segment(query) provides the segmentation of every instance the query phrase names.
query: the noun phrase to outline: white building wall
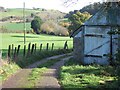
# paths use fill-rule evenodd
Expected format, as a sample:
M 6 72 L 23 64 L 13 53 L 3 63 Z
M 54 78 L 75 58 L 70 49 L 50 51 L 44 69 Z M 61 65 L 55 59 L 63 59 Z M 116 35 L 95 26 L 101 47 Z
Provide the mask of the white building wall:
M 85 64 L 97 63 L 100 64 L 104 65 L 105 64 L 109 64 L 109 57 L 105 55 L 111 54 L 110 53 L 110 43 L 111 43 L 110 39 L 110 35 L 108 33 L 111 29 L 111 27 L 107 26 L 84 26 L 83 30 L 79 32 L 79 33 L 74 36 L 74 38 L 80 38 L 79 40 L 80 44 L 78 45 L 79 44 L 75 44 L 74 48 L 75 47 L 74 53 L 75 51 L 75 55 L 76 59 L 77 57 L 81 58 L 79 60 L 83 62 Z M 112 51 L 113 55 L 115 54 L 118 47 L 118 40 L 115 40 L 119 37 L 117 35 L 113 35 L 112 38 Z M 77 47 L 80 47 L 80 50 L 78 50 L 79 48 Z M 84 57 L 81 56 L 85 55 L 84 56 Z M 74 43 L 76 43 L 75 41 Z M 82 50 L 84 51 L 81 51 Z
M 110 59 L 106 56 L 103 56 L 109 54 L 110 52 L 110 36 L 106 33 L 111 30 L 110 29 L 109 27 L 98 27 L 100 26 L 94 27 L 96 26 L 92 27 L 87 26 L 85 27 L 84 40 L 84 46 L 85 44 L 84 51 L 84 55 L 85 55 L 84 59 L 84 63 L 87 64 L 93 63 L 104 64 L 108 64 L 108 59 Z
M 112 53 L 114 57 L 112 58 L 115 58 L 115 54 L 116 54 L 118 50 L 118 46 L 120 49 L 118 41 L 119 37 L 118 35 L 112 35 Z
M 102 65 L 108 65 L 109 63 L 108 58 L 104 56 L 105 57 L 100 58 L 92 57 L 84 57 L 84 64 L 88 64 L 95 63 Z
M 76 38 L 77 37 L 82 37 L 82 31 L 80 31 L 77 35 L 73 36 Z

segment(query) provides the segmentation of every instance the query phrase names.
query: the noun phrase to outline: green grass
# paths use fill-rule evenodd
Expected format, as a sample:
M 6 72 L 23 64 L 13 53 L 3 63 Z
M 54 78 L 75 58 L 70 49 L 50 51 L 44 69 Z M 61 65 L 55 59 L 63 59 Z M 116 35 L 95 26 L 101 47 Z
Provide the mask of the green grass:
M 24 29 L 23 25 L 24 27 L 23 23 L 7 23 L 3 24 L 3 26 L 6 30 L 7 28 L 7 31 L 15 31 L 13 32 L 18 31 L 19 31 L 23 32 L 24 30 Z M 30 32 L 31 28 L 31 27 L 30 23 L 26 23 L 26 30 L 28 31 L 29 30 Z
M 39 65 L 38 68 L 42 68 L 43 67 L 47 68 L 53 65 L 57 62 L 59 62 L 59 61 L 67 56 L 68 56 L 70 55 L 66 55 L 64 56 L 63 56 L 59 58 L 49 60 L 43 64 Z
M 61 19 L 59 20 L 65 22 L 69 22 L 71 21 L 67 18 L 63 18 L 65 19 Z
M 36 68 L 32 69 L 31 73 L 29 74 L 28 79 L 29 83 L 28 83 L 24 86 L 28 88 L 29 87 L 33 88 L 35 84 L 36 84 L 38 80 L 40 80 L 42 73 L 44 73 L 47 69 L 48 68 L 57 62 L 61 60 L 59 59 L 52 59 L 54 60 L 50 60 L 45 63 L 41 65 L 36 66 L 39 68 Z
M 53 42 L 54 44 L 54 50 L 57 49 L 63 49 L 65 41 L 68 40 L 68 47 L 69 49 L 72 48 L 73 44 L 72 46 L 72 39 L 68 37 L 52 36 L 48 35 L 44 35 L 40 34 L 41 35 L 31 34 L 26 34 L 26 48 L 27 50 L 28 46 L 29 43 L 34 44 L 35 44 L 36 42 L 38 51 L 40 48 L 40 44 L 43 44 L 42 49 L 46 49 L 46 46 L 48 42 L 49 44 L 49 50 L 51 50 L 52 44 Z M 0 39 L 2 44 L 0 44 L 0 49 L 2 49 L 2 52 L 3 58 L 7 56 L 8 48 L 8 46 L 14 44 L 14 47 L 18 47 L 16 46 L 21 45 L 20 49 L 20 53 L 23 53 L 24 43 L 23 39 L 24 35 L 23 33 L 0 33 L 0 37 L 1 37 Z
M 53 60 L 48 60 L 47 62 L 43 64 L 38 66 L 38 68 L 46 67 L 47 68 L 53 65 L 57 62 L 61 60 L 59 59 L 51 59 Z
M 42 73 L 44 73 L 47 69 L 48 68 L 53 65 L 59 61 L 63 58 L 67 56 L 65 56 L 55 59 L 48 60 L 48 61 L 42 64 L 37 66 L 37 68 L 32 69 L 31 73 L 29 74 L 28 79 L 29 83 L 28 83 L 24 86 L 28 88 L 29 87 L 33 88 L 35 84 L 36 84 L 38 80 L 40 80 Z
M 0 82 L 5 80 L 11 75 L 17 71 L 17 70 L 21 68 L 16 64 L 14 63 L 8 64 L 7 63 L 5 64 L 1 67 L 0 68 Z
M 47 68 L 35 68 L 33 69 L 32 70 L 30 74 L 29 73 L 28 80 L 30 81 L 34 80 L 38 80 L 41 73 L 42 75 L 43 71 L 44 73 L 46 69 L 47 71 Z
M 40 78 L 40 77 L 42 74 L 44 72 L 48 69 L 46 68 L 36 68 L 32 69 L 32 70 L 30 74 L 29 73 L 28 80 L 29 82 L 24 85 L 25 88 L 34 88 L 34 86 Z
M 70 50 L 66 51 L 62 50 L 57 50 L 53 51 L 45 51 L 39 52 L 35 54 L 35 52 L 33 55 L 29 55 L 31 56 L 24 58 L 26 57 L 18 56 L 16 61 L 15 62 L 12 58 L 11 61 L 11 63 L 10 64 L 6 63 L 1 67 L 0 68 L 0 82 L 6 80 L 10 75 L 14 74 L 17 70 L 25 67 L 37 61 L 40 61 L 41 59 L 55 55 L 63 54 L 66 53 L 70 52 Z M 33 85 L 35 77 L 39 77 L 37 76 L 39 73 L 42 73 L 42 70 L 45 71 L 42 69 L 38 70 L 38 71 L 37 70 L 36 68 L 34 72 L 34 68 L 33 71 L 29 77 L 29 80 L 31 80 L 29 87 L 31 84 Z M 52 65 L 56 62 L 60 60 L 59 59 L 57 60 L 51 60 L 48 62 L 42 65 L 44 66 L 41 67 L 45 67 L 46 66 L 47 67 Z M 8 61 L 4 60 L 2 61 L 6 62 Z M 37 75 L 36 71 L 37 72 L 39 72 Z
M 37 51 L 38 51 L 37 53 L 30 56 L 31 57 L 24 58 L 23 55 L 23 45 L 24 47 L 23 40 L 23 36 L 22 34 L 10 33 L 0 33 L 0 36 L 2 36 L 2 46 L 1 44 L 0 49 L 2 49 L 2 53 L 3 57 L 2 57 L 3 59 L 7 57 L 8 47 L 10 45 L 14 44 L 14 47 L 18 47 L 16 46 L 21 45 L 20 49 L 20 53 L 18 57 L 18 59 L 16 63 L 21 67 L 24 67 L 39 60 L 50 56 L 62 54 L 67 53 L 65 52 L 60 50 L 56 50 L 56 49 L 63 48 L 65 41 L 68 40 L 68 44 L 69 48 L 72 48 L 72 39 L 71 39 L 68 37 L 53 36 L 47 35 L 43 35 L 27 34 L 26 37 L 26 46 L 27 44 L 26 49 L 29 47 L 27 47 L 30 42 L 32 43 L 30 44 L 35 44 L 36 42 L 37 46 Z M 43 49 L 46 49 L 46 44 L 49 43 L 49 51 L 42 50 L 41 52 L 39 51 L 40 45 L 41 44 L 43 44 Z M 52 43 L 54 43 L 54 50 L 56 51 L 50 51 L 51 49 Z M 27 54 L 27 49 L 26 52 Z
M 104 90 L 104 88 L 117 88 L 118 86 L 117 87 L 117 82 L 115 80 L 116 76 L 115 78 L 114 71 L 114 67 L 110 66 L 106 66 L 92 65 L 85 66 L 77 64 L 72 64 L 70 63 L 71 61 L 71 60 L 67 62 L 68 64 L 67 63 L 65 67 L 64 65 L 61 69 L 60 74 L 60 82 L 63 88 L 65 88 L 69 90 L 69 88 L 86 88 L 88 90 L 99 89 Z M 73 60 L 75 62 L 73 59 L 72 62 L 73 63 Z
M 33 13 L 39 13 L 36 15 L 40 15 L 38 16 L 45 18 L 49 15 L 50 18 L 55 19 L 59 18 L 60 17 L 64 17 L 65 14 L 60 12 L 56 10 L 52 10 L 42 11 L 41 9 L 39 10 L 25 9 L 25 14 L 26 16 L 30 16 L 32 12 Z M 7 12 L 0 12 L 0 19 L 4 18 L 5 17 L 12 16 L 16 16 L 23 17 L 23 9 L 19 8 L 10 8 L 12 9 L 8 9 Z
M 52 51 L 43 51 L 39 52 L 41 51 L 36 51 L 38 52 L 33 54 L 28 56 L 29 57 L 24 57 L 21 55 L 20 54 L 17 58 L 16 63 L 17 64 L 22 68 L 23 68 L 37 61 L 39 61 L 45 58 L 50 57 L 55 55 L 59 55 L 67 53 L 69 53 L 73 50 L 66 50 L 68 51 L 64 50 L 56 50 Z M 14 60 L 13 59 L 13 61 L 14 61 Z
M 48 35 L 44 35 L 40 34 L 41 35 L 31 34 L 26 34 L 26 44 L 27 46 L 30 42 L 35 44 L 36 43 L 37 44 L 37 48 L 41 47 L 38 45 L 43 44 L 43 48 L 46 48 L 46 44 L 49 43 L 50 47 L 48 48 L 51 48 L 52 43 L 56 44 L 54 45 L 54 49 L 63 48 L 65 41 L 68 40 L 68 44 L 69 48 L 72 48 L 72 39 L 68 37 L 53 36 Z M 21 45 L 21 49 L 23 49 L 24 39 L 24 34 L 22 33 L 0 33 L 0 35 L 2 38 L 2 45 L 0 45 L 0 49 L 8 49 L 8 45 L 14 44 L 14 46 Z
M 14 9 L 8 9 L 7 12 L 0 12 L 0 19 L 5 17 L 12 16 L 18 16 L 23 17 L 23 9 L 20 9 L 16 8 Z M 26 8 L 25 13 L 27 17 L 29 15 L 30 17 L 31 13 L 41 12 L 39 11 L 41 10 L 36 10 L 27 9 Z

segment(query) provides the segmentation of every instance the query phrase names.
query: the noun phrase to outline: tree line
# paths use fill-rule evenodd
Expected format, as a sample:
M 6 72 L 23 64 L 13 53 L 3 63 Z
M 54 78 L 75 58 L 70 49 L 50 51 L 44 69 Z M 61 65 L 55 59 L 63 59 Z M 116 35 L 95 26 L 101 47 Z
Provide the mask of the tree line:
M 59 21 L 57 22 L 50 20 L 43 22 L 41 18 L 37 16 L 35 16 L 31 23 L 31 27 L 36 34 L 45 33 L 45 34 L 56 35 L 63 36 L 67 36 L 79 27 L 87 20 L 92 16 L 87 12 L 85 12 L 81 13 L 80 11 L 76 11 L 76 13 L 72 14 L 68 19 L 67 21 Z
M 68 18 L 68 20 L 66 23 L 65 21 L 57 22 L 50 20 L 42 23 L 43 25 L 38 26 L 42 28 L 38 28 L 37 32 L 35 28 L 33 30 L 36 32 L 34 33 L 38 33 L 38 31 L 42 33 L 54 35 L 60 35 L 67 36 L 73 32 L 73 31 L 77 29 L 87 20 L 99 10 L 105 3 L 95 2 L 95 3 L 88 5 L 79 10 L 70 11 L 69 13 L 64 16 L 64 18 Z M 33 24 L 32 22 L 31 27 L 33 28 L 35 26 L 32 26 Z M 37 20 L 41 22 L 41 18 L 40 20 Z M 64 33 L 61 33 L 62 32 Z

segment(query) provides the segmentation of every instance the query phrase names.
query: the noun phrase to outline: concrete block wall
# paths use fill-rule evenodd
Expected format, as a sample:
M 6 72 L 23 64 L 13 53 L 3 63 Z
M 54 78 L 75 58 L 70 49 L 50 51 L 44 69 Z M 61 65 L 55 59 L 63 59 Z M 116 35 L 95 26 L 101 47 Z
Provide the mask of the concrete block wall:
M 73 44 L 74 52 L 73 50 L 74 54 L 73 52 L 74 59 L 81 63 L 83 63 L 84 57 L 84 52 L 83 47 L 84 49 L 83 42 L 83 38 L 81 37 L 77 37 L 73 39 Z

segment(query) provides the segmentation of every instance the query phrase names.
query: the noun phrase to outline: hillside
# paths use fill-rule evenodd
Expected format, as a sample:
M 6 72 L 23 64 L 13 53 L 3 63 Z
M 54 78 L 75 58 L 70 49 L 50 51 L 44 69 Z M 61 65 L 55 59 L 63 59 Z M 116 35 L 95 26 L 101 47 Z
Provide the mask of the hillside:
M 100 9 L 104 4 L 104 3 L 97 2 L 86 6 L 79 10 L 70 11 L 69 13 L 64 16 L 67 18 L 74 14 L 78 11 L 82 12 L 80 13 L 86 12 L 91 13 L 89 14 L 93 15 L 99 11 Z
M 32 33 L 31 25 L 30 24 L 32 20 L 33 20 L 35 16 L 39 16 L 42 20 L 42 22 L 43 22 L 41 27 L 42 27 L 40 31 L 42 33 L 47 34 L 68 36 L 69 35 L 68 30 L 68 29 L 60 24 L 60 23 L 65 24 L 63 23 L 65 18 L 64 17 L 66 14 L 57 10 L 49 10 L 38 8 L 34 8 L 32 9 L 25 9 L 26 25 L 26 29 L 28 34 L 29 32 Z M 9 32 L 16 33 L 23 33 L 23 28 L 24 30 L 23 23 L 23 9 L 21 8 L 15 8 L 13 9 L 4 9 L 7 11 L 0 12 L 0 19 L 2 26 L 0 29 L 0 32 L 9 33 Z
M 94 3 L 86 6 L 81 9 L 80 8 L 80 12 L 85 12 L 85 11 L 93 15 L 100 10 L 100 9 L 104 4 L 105 3 L 96 2 L 98 3 Z
M 14 16 L 18 17 L 22 17 L 23 15 L 23 9 L 16 8 L 14 9 L 6 9 L 6 12 L 0 12 L 0 19 L 7 17 Z M 40 11 L 36 10 L 26 9 L 25 13 L 26 11 L 26 16 L 27 16 L 34 12 L 35 13 Z
M 41 17 L 43 20 L 43 21 L 46 20 L 44 21 L 49 20 L 56 20 L 54 21 L 61 19 L 63 19 L 66 14 L 61 12 L 57 10 L 46 10 L 44 11 L 43 11 L 36 13 L 36 15 Z
M 33 15 L 37 15 L 41 17 L 43 20 L 46 19 L 52 19 L 63 18 L 65 15 L 65 13 L 63 13 L 57 10 L 53 10 L 39 9 L 25 9 L 25 14 L 27 18 L 31 18 L 30 17 L 33 13 Z M 0 20 L 3 19 L 7 19 L 5 18 L 10 19 L 12 17 L 17 17 L 18 18 L 19 16 L 20 20 L 23 16 L 23 9 L 21 8 L 16 8 L 12 9 L 13 8 L 9 9 L 4 10 L 6 11 L 0 12 Z

